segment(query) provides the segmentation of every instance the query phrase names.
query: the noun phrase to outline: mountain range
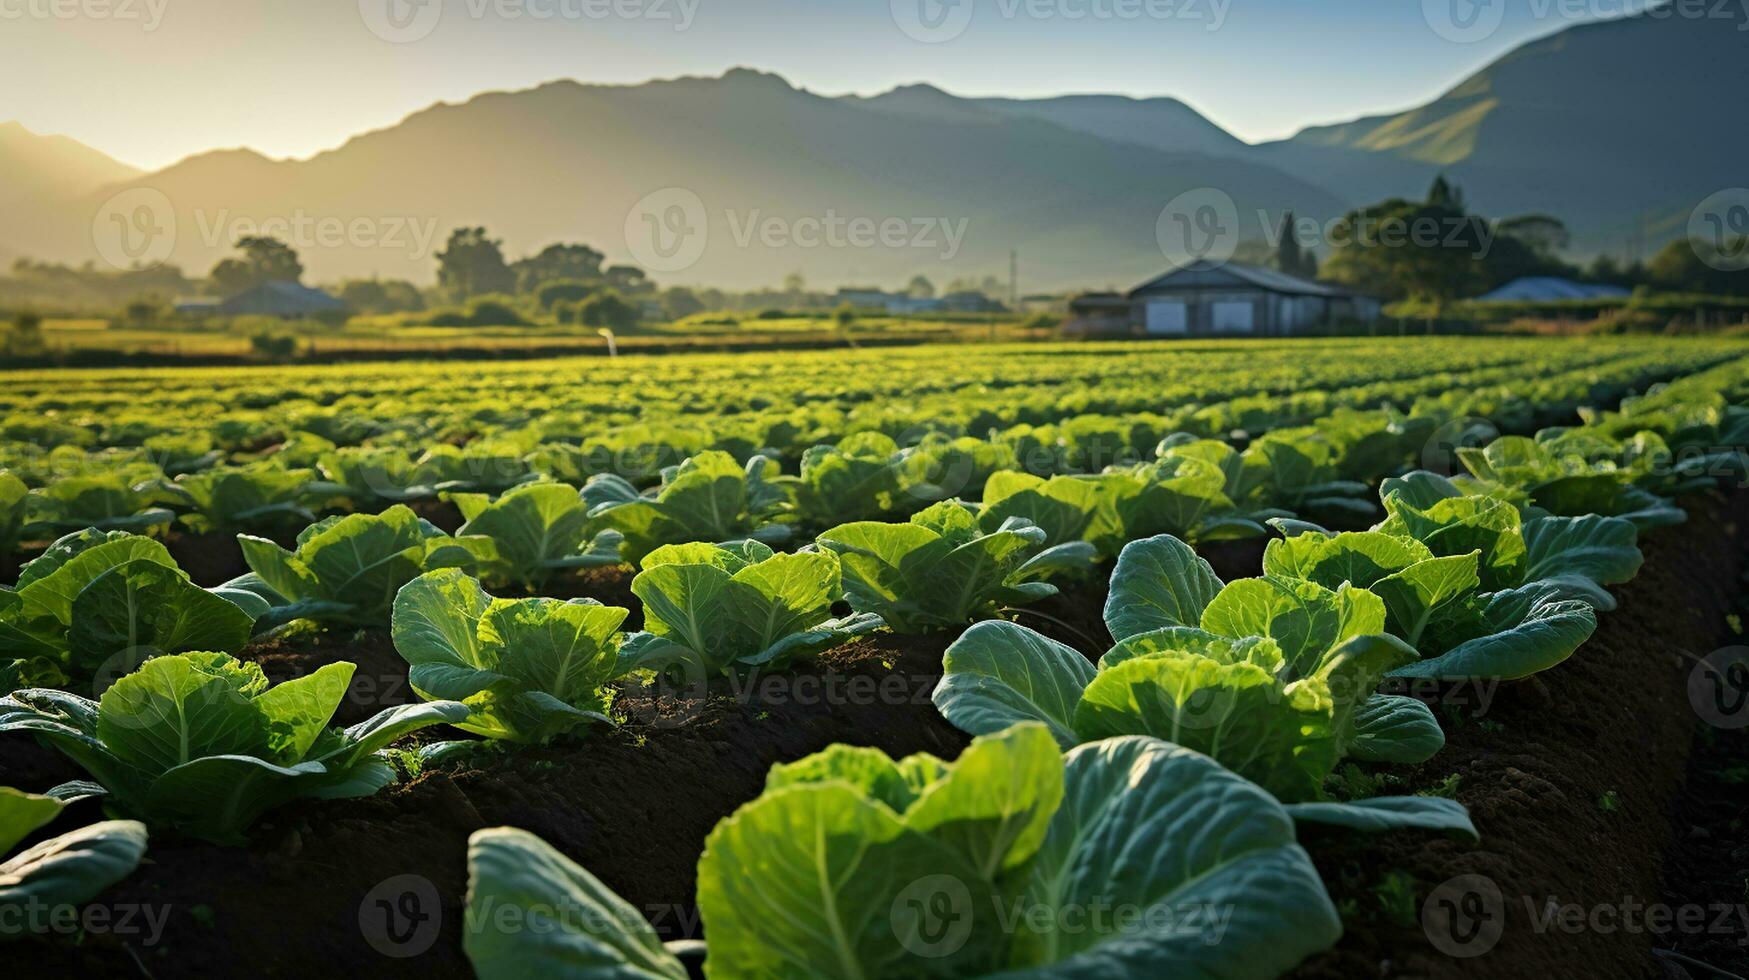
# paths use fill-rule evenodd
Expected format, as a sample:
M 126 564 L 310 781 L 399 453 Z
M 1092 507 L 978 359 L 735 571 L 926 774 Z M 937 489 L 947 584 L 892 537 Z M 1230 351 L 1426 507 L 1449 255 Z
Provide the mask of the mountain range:
M 960 97 L 920 84 L 873 96 L 824 97 L 757 70 L 612 87 L 563 81 L 431 107 L 306 160 L 272 160 L 246 149 L 205 153 L 144 174 L 73 141 L 0 124 L 0 253 L 79 263 L 97 257 L 115 195 L 144 188 L 174 211 L 171 261 L 198 276 L 262 223 L 301 250 L 311 281 L 375 275 L 431 282 L 443 239 L 454 226 L 485 225 L 513 258 L 559 240 L 589 242 L 618 263 L 652 258 L 648 244 L 703 230 L 696 249 L 646 260 L 658 282 L 764 287 L 795 271 L 817 286 L 900 283 L 916 272 L 937 279 L 1006 274 L 1011 251 L 1018 253 L 1025 290 L 1131 285 L 1165 266 L 1155 227 L 1169 200 L 1214 187 L 1234 200 L 1242 238 L 1261 238 L 1286 210 L 1321 222 L 1387 196 L 1417 196 L 1442 172 L 1464 189 L 1472 209 L 1496 217 L 1542 211 L 1569 223 L 1576 257 L 1680 236 L 1695 203 L 1741 182 L 1749 135 L 1727 108 L 1749 85 L 1749 36 L 1730 21 L 1637 16 L 1575 26 L 1515 49 L 1420 108 L 1306 130 L 1279 142 L 1247 145 L 1177 99 L 1086 95 L 1031 100 Z M 858 238 L 851 219 L 879 233 Z

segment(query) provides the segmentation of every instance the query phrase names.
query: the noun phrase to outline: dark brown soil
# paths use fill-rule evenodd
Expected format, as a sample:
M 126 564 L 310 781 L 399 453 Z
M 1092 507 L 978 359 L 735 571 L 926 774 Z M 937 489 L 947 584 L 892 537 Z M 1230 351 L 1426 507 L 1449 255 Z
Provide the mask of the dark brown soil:
M 408 684 L 408 665 L 397 652 L 388 629 L 310 631 L 258 641 L 240 655 L 261 665 L 273 684 L 306 675 L 330 663 L 353 662 L 357 667 L 344 700 L 334 716 L 334 724 L 345 726 L 364 721 L 382 709 L 419 700 Z
M 1293 976 L 1321 980 L 1391 977 L 1630 978 L 1660 976 L 1651 951 L 1673 939 L 1630 927 L 1615 912 L 1665 901 L 1660 871 L 1668 844 L 1689 827 L 1672 825 L 1671 806 L 1682 790 L 1695 720 L 1685 686 L 1695 662 L 1719 645 L 1740 586 L 1742 524 L 1749 510 L 1741 496 L 1731 506 L 1712 498 L 1687 501 L 1692 521 L 1642 538 L 1647 564 L 1636 580 L 1616 590 L 1622 607 L 1602 616 L 1598 633 L 1567 662 L 1536 677 L 1488 690 L 1471 685 L 1415 693 L 1433 704 L 1449 737 L 1446 749 L 1426 766 L 1390 770 L 1403 779 L 1382 792 L 1405 793 L 1432 789 L 1456 777 L 1456 799 L 1468 806 L 1483 840 L 1477 844 L 1407 832 L 1361 839 L 1316 831 L 1306 841 L 1343 912 L 1347 933 L 1337 949 L 1307 962 Z M 1467 893 L 1477 918 L 1454 921 L 1444 900 L 1461 903 Z M 1477 921 L 1503 924 L 1492 946 L 1469 926 Z M 1458 948 L 1476 955 L 1454 958 L 1435 945 L 1448 939 L 1472 942 Z M 1471 879 L 1446 885 L 1461 876 L 1482 876 L 1497 889 L 1497 897 Z
M 222 584 L 250 571 L 234 534 L 222 533 L 191 533 L 178 530 L 169 533 L 165 540 L 165 545 L 182 570 L 197 584 L 209 588 Z
M 630 585 L 637 572 L 630 564 L 604 567 L 580 569 L 552 576 L 532 594 L 544 597 L 567 599 L 584 598 L 594 599 L 608 606 L 615 606 L 628 609 L 630 613 L 622 628 L 628 631 L 640 630 L 643 624 L 642 604 L 631 591 Z M 513 597 L 526 594 L 518 590 L 502 589 L 494 593 L 506 597 Z
M 711 683 L 705 690 L 627 690 L 618 701 L 621 727 L 555 746 L 506 750 L 484 745 L 366 800 L 297 803 L 267 816 L 246 849 L 220 849 L 167 834 L 155 835 L 145 867 L 101 899 L 107 908 L 144 904 L 169 915 L 163 937 L 92 935 L 83 944 L 16 942 L 7 951 L 22 969 L 88 975 L 215 976 L 469 976 L 460 938 L 467 835 L 482 827 L 512 825 L 540 834 L 638 906 L 668 938 L 697 935 L 692 880 L 704 838 L 721 818 L 759 793 L 768 767 L 841 742 L 955 757 L 967 739 L 942 721 L 929 701 L 951 633 L 919 638 L 877 633 L 780 677 Z M 1652 939 L 1644 934 L 1534 931 L 1524 900 L 1594 905 L 1665 897 L 1659 857 L 1673 837 L 1670 810 L 1682 782 L 1693 723 L 1683 686 L 1690 660 L 1716 645 L 1742 569 L 1737 549 L 1719 547 L 1745 514 L 1702 499 L 1690 524 L 1648 537 L 1646 571 L 1618 593 L 1623 603 L 1574 659 L 1540 678 L 1491 690 L 1448 690 L 1434 700 L 1451 741 L 1429 766 L 1392 770 L 1402 781 L 1380 791 L 1400 793 L 1436 787 L 1453 776 L 1485 839 L 1478 845 L 1407 833 L 1366 839 L 1316 832 L 1307 841 L 1344 912 L 1348 933 L 1338 949 L 1303 966 L 1301 977 L 1636 977 L 1650 974 Z M 404 667 L 383 630 L 299 635 L 259 645 L 247 653 L 279 680 L 343 658 L 361 664 L 339 720 L 350 723 L 407 698 Z M 1504 895 L 1505 932 L 1487 955 L 1455 961 L 1437 951 L 1416 919 L 1430 890 L 1461 874 L 1485 874 Z M 1011 616 L 1097 657 L 1106 644 L 1096 580 Z M 80 774 L 52 757 L 0 739 L 6 781 L 38 788 Z M 571 581 L 578 593 L 630 607 L 627 568 L 583 573 Z M 413 938 L 398 946 L 377 898 L 423 894 L 414 909 L 428 924 L 396 920 Z M 1255 558 L 1236 547 L 1218 558 L 1224 578 L 1256 573 Z M 62 819 L 61 830 L 96 817 L 87 804 Z M 1389 901 L 1392 874 L 1407 874 L 1404 898 Z M 1718 866 L 1707 888 L 1723 889 L 1731 874 Z
M 915 638 L 881 634 L 856 641 L 789 675 L 711 684 L 708 691 L 632 690 L 616 705 L 624 726 L 582 741 L 510 752 L 485 747 L 367 800 L 293 804 L 258 824 L 250 848 L 222 849 L 161 833 L 152 842 L 149 864 L 102 899 L 109 908 L 138 903 L 169 909 L 169 924 L 160 942 L 93 936 L 80 951 L 34 942 L 8 949 L 24 966 L 89 973 L 130 972 L 133 955 L 156 977 L 351 975 L 441 977 L 469 975 L 460 944 L 466 836 L 483 826 L 514 825 L 537 833 L 580 862 L 648 914 L 670 938 L 698 934 L 692 909 L 695 866 L 706 835 L 723 816 L 760 793 L 768 767 L 840 743 L 878 746 L 896 756 L 922 751 L 955 758 L 968 739 L 941 719 L 930 702 L 947 636 Z M 372 888 L 404 874 L 427 881 L 440 925 L 433 944 L 419 956 L 391 958 L 374 950 L 369 938 L 387 935 L 375 922 Z M 383 638 L 370 631 L 324 643 L 291 642 L 256 655 L 274 674 L 287 674 L 343 649 L 352 657 L 378 658 Z M 368 706 L 349 698 L 346 710 L 367 713 Z
M 415 514 L 449 534 L 454 534 L 465 522 L 460 510 L 452 503 L 439 499 L 433 498 L 408 502 L 408 506 Z

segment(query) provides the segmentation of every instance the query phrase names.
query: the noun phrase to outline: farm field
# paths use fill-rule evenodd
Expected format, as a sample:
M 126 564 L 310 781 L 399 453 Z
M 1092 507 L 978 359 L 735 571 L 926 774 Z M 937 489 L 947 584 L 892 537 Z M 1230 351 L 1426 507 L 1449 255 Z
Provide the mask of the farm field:
M 846 329 L 825 315 L 735 319 L 700 317 L 669 323 L 647 324 L 616 338 L 618 351 L 652 353 L 794 347 L 824 347 L 1003 340 L 1036 340 L 1050 332 L 1048 328 L 1028 327 L 1015 315 L 963 316 L 954 320 L 863 315 Z M 260 326 L 255 331 L 293 340 L 298 358 L 315 361 L 375 359 L 549 357 L 609 353 L 609 345 L 597 329 L 575 325 L 526 325 L 458 328 L 397 323 L 393 317 L 358 317 L 339 327 L 314 323 Z M 50 319 L 42 325 L 43 352 L 37 358 L 78 365 L 97 359 L 98 365 L 139 363 L 144 358 L 163 365 L 241 363 L 260 359 L 251 330 L 135 325 L 99 319 Z
M 483 977 L 1362 976 L 1650 976 L 1661 961 L 1742 973 L 1749 929 L 1561 931 L 1545 910 L 1622 901 L 1701 909 L 1743 900 L 1740 672 L 1749 529 L 1749 343 L 1661 337 L 984 344 L 539 360 L 0 372 L 0 787 L 0 909 L 8 959 L 34 975 Z

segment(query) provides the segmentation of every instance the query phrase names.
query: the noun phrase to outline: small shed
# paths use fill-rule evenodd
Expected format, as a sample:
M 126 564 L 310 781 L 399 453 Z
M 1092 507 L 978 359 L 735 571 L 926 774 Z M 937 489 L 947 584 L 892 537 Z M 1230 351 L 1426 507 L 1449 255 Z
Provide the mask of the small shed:
M 1383 312 L 1381 301 L 1334 284 L 1307 279 L 1259 266 L 1233 262 L 1218 263 L 1201 260 L 1173 269 L 1127 293 L 1132 330 L 1151 336 L 1286 336 L 1338 321 L 1375 322 Z
M 277 317 L 283 319 L 304 319 L 324 314 L 341 312 L 346 309 L 344 303 L 321 290 L 288 281 L 269 281 L 227 299 L 218 306 L 217 313 L 227 316 L 253 315 Z
M 1621 286 L 1580 282 L 1558 277 L 1520 277 L 1478 298 L 1475 302 L 1540 302 L 1626 298 L 1632 295 L 1631 291 Z

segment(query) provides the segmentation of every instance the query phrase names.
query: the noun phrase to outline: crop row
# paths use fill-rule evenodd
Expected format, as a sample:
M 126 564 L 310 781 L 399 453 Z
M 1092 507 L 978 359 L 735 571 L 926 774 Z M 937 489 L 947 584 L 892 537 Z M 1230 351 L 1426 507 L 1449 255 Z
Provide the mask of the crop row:
M 1669 498 L 1742 473 L 1744 362 L 1722 361 L 1574 427 L 1456 448 L 1462 477 L 1404 470 L 1448 417 L 1364 411 L 1233 445 L 1189 433 L 1165 435 L 1148 459 L 1095 472 L 1029 472 L 990 450 L 1001 438 L 900 446 L 871 432 L 805 453 L 794 477 L 761 454 L 695 453 L 645 491 L 619 473 L 594 473 L 581 488 L 537 481 L 492 494 L 449 488 L 465 524 L 446 535 L 401 505 L 315 521 L 288 543 L 240 535 L 249 575 L 208 590 L 192 584 L 160 541 L 121 529 L 81 528 L 57 540 L 0 595 L 0 659 L 10 658 L 0 729 L 35 733 L 91 775 L 42 795 L 0 792 L 0 853 L 52 819 L 67 802 L 98 795 L 123 816 L 37 845 L 7 863 L 24 899 L 81 903 L 134 869 L 151 827 L 237 844 L 259 816 L 294 799 L 360 796 L 489 741 L 545 742 L 611 723 L 615 687 L 627 679 L 776 671 L 862 633 L 967 630 L 949 647 L 934 700 L 946 720 L 977 738 L 957 761 L 841 747 L 772 770 L 765 793 L 719 824 L 698 866 L 712 975 L 1122 975 L 1179 971 L 1270 977 L 1336 940 L 1342 925 L 1294 831 L 1296 822 L 1475 834 L 1461 805 L 1433 797 L 1377 797 L 1337 772 L 1345 760 L 1392 765 L 1425 761 L 1444 744 L 1438 721 L 1418 699 L 1377 692 L 1392 677 L 1519 679 L 1572 656 L 1639 566 L 1638 531 L 1683 519 Z M 704 950 L 662 945 L 638 912 L 538 838 L 497 829 L 472 840 L 468 952 L 483 978 L 553 967 L 573 976 L 684 976 Z M 421 701 L 345 729 L 328 727 L 353 672 L 341 663 L 275 686 L 238 654 L 256 637 L 298 621 L 389 625 Z M 1091 571 L 1099 558 L 1116 558 L 1104 620 L 1116 644 L 1099 661 L 1000 617 Z M 532 593 L 565 568 L 632 560 L 644 629 L 623 633 L 627 611 L 587 601 L 493 597 L 485 588 Z M 1270 532 L 1261 577 L 1224 582 L 1185 542 Z M 505 911 L 571 910 L 547 932 L 491 927 Z M 468 737 L 397 750 L 400 736 L 440 724 Z M 1364 531 L 1331 532 L 1314 520 L 1361 527 L 1379 477 L 1383 520 Z M 42 494 L 20 489 L 18 534 Z M 1093 907 L 1130 912 L 1087 926 Z M 1213 943 L 1206 915 L 1228 912 Z

